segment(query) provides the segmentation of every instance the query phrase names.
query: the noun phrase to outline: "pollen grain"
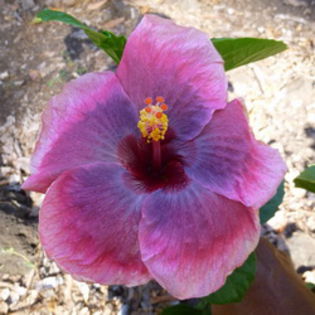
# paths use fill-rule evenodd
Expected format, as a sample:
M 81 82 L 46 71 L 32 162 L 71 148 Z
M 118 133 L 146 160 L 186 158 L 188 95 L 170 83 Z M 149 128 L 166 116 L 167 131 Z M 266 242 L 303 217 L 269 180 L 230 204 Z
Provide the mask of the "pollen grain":
M 168 118 L 164 111 L 168 109 L 167 105 L 165 104 L 165 100 L 161 95 L 155 98 L 157 104 L 152 104 L 153 99 L 151 97 L 147 97 L 144 102 L 147 106 L 143 108 L 140 112 L 140 119 L 137 125 L 142 135 L 150 144 L 151 140 L 155 141 L 159 141 L 164 139 L 166 132 L 168 128 Z

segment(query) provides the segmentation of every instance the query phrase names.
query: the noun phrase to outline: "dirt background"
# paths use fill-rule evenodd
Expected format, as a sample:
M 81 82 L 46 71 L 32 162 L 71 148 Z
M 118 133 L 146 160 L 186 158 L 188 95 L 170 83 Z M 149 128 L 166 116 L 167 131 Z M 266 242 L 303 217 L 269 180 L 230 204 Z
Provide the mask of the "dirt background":
M 110 287 L 80 283 L 60 271 L 55 264 L 45 257 L 38 242 L 37 231 L 37 215 L 43 196 L 35 193 L 27 194 L 19 188 L 29 173 L 29 160 L 40 126 L 40 114 L 49 98 L 60 91 L 64 83 L 87 72 L 107 70 L 114 66 L 110 59 L 101 51 L 92 45 L 82 31 L 59 23 L 31 24 L 36 12 L 45 7 L 52 7 L 67 11 L 89 25 L 128 35 L 144 14 L 150 12 L 164 15 L 183 25 L 193 26 L 207 32 L 210 37 L 232 37 L 249 36 L 273 38 L 285 41 L 291 47 L 288 51 L 263 61 L 228 72 L 230 97 L 237 95 L 244 98 L 248 108 L 251 124 L 258 138 L 278 149 L 287 162 L 289 170 L 285 178 L 286 195 L 280 210 L 264 229 L 264 234 L 279 247 L 290 252 L 297 271 L 306 281 L 315 283 L 315 195 L 294 187 L 292 180 L 308 165 L 315 162 L 315 60 L 314 53 L 315 37 L 315 1 L 311 0 L 221 0 L 142 1 L 104 0 L 85 1 L 71 0 L 34 0 L 10 1 L 0 0 L 0 314 L 157 314 L 164 306 L 178 302 L 154 283 L 130 289 L 119 286 Z

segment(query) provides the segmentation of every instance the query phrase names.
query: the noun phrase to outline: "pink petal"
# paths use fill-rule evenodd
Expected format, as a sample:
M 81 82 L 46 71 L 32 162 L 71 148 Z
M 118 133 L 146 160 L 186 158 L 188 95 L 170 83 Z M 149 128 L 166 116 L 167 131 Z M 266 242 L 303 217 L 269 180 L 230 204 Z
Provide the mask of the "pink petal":
M 140 207 L 143 197 L 132 192 L 125 186 L 123 178 L 125 171 L 120 167 L 113 164 L 95 163 L 66 171 L 55 180 L 49 189 L 40 212 L 39 225 L 39 230 L 41 242 L 49 257 L 56 261 L 61 268 L 79 279 L 106 284 L 138 285 L 146 282 L 151 278 L 141 260 L 138 242 L 138 226 L 140 218 Z
M 170 121 L 170 126 L 175 132 L 177 136 L 183 139 L 190 139 L 198 134 L 211 117 L 214 110 L 224 108 L 226 104 L 227 89 L 227 82 L 224 74 L 223 61 L 206 34 L 193 28 L 177 26 L 172 21 L 153 15 L 146 15 L 133 33 L 129 37 L 117 74 L 126 92 L 139 109 L 144 108 L 144 99 L 150 97 L 163 96 L 169 106 L 168 114 Z
M 61 94 L 53 98 L 43 115 L 43 127 L 32 160 L 32 175 L 23 185 L 24 189 L 44 192 L 54 179 L 64 170 L 96 161 L 117 161 L 116 147 L 121 138 L 131 133 L 135 133 L 137 128 L 138 113 L 128 99 L 115 75 L 109 71 L 104 73 L 90 73 L 68 83 Z
M 180 150 L 188 165 L 186 169 L 187 174 L 207 187 L 211 190 L 228 198 L 242 202 L 244 205 L 256 208 L 259 208 L 272 198 L 283 178 L 286 170 L 286 166 L 279 154 L 278 151 L 255 140 L 253 135 L 249 127 L 248 122 L 243 106 L 239 100 L 233 100 L 225 109 L 215 112 L 212 119 L 199 136 L 191 142 L 184 145 Z
M 241 265 L 256 246 L 259 238 L 259 229 L 258 214 L 256 210 L 248 208 L 241 204 L 211 192 L 194 181 L 185 190 L 169 192 L 159 190 L 152 194 L 145 202 L 143 206 L 139 232 L 140 247 L 143 261 L 154 278 L 176 298 L 183 299 L 205 296 L 215 291 L 223 285 L 227 276 L 237 267 Z

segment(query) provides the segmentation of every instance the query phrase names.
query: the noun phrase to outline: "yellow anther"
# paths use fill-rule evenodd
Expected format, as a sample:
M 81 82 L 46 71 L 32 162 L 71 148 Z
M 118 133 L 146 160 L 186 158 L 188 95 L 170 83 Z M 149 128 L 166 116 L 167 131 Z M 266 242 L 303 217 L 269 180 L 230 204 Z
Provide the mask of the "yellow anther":
M 147 97 L 144 102 L 147 106 L 140 111 L 140 119 L 137 126 L 141 132 L 143 137 L 146 138 L 148 143 L 152 140 L 155 141 L 163 140 L 166 132 L 168 128 L 168 117 L 163 111 L 167 109 L 166 104 L 159 105 L 160 102 L 164 102 L 164 97 L 156 97 L 157 104 L 152 104 L 152 97 Z

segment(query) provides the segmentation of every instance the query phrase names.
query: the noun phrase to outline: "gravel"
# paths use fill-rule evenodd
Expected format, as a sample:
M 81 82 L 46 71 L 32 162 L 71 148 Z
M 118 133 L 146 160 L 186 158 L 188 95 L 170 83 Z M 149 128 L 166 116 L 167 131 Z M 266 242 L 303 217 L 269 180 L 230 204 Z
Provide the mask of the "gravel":
M 144 13 L 151 12 L 167 16 L 180 24 L 193 26 L 205 31 L 212 37 L 225 37 L 250 36 L 272 38 L 283 40 L 290 46 L 289 50 L 277 56 L 228 72 L 231 93 L 230 98 L 238 96 L 244 99 L 248 109 L 250 122 L 257 137 L 280 151 L 287 163 L 289 169 L 285 179 L 286 196 L 279 212 L 264 226 L 263 235 L 279 248 L 290 253 L 296 268 L 307 282 L 314 282 L 315 252 L 315 195 L 294 187 L 293 180 L 308 164 L 315 162 L 315 102 L 314 5 L 309 1 L 281 1 L 187 0 L 163 1 L 159 0 L 109 1 L 59 1 L 17 1 L 4 2 L 0 0 L 0 36 L 4 43 L 0 48 L 0 199 L 0 220 L 7 228 L 1 228 L 0 245 L 0 314 L 157 314 L 164 306 L 179 303 L 154 282 L 134 288 L 81 283 L 59 270 L 57 265 L 43 255 L 36 232 L 38 211 L 44 196 L 34 193 L 25 195 L 19 186 L 30 172 L 29 161 L 40 125 L 40 114 L 49 98 L 59 92 L 65 82 L 86 72 L 110 69 L 115 65 L 99 50 L 92 46 L 81 31 L 58 23 L 30 24 L 35 12 L 47 5 L 66 10 L 88 24 L 128 35 Z

